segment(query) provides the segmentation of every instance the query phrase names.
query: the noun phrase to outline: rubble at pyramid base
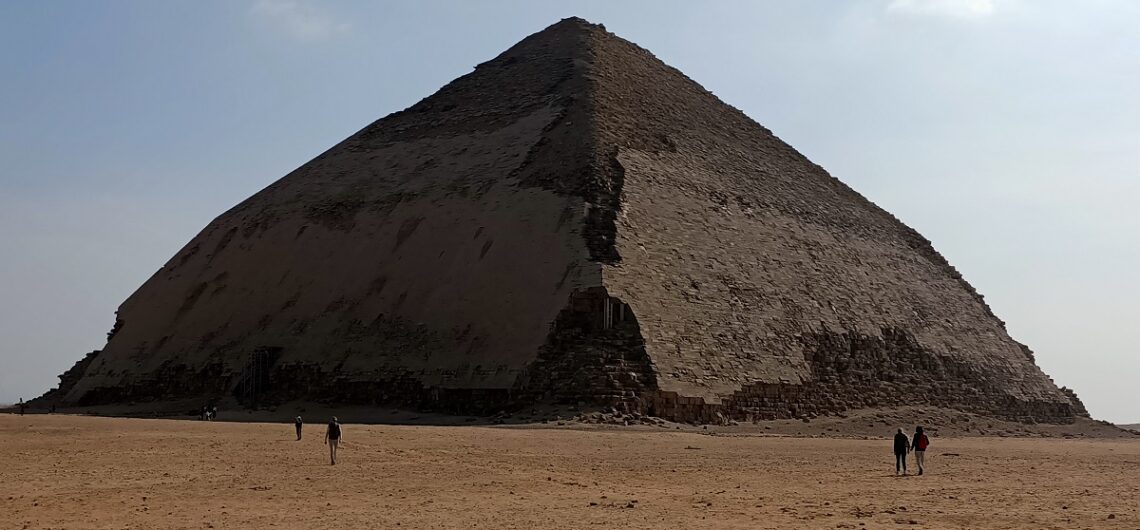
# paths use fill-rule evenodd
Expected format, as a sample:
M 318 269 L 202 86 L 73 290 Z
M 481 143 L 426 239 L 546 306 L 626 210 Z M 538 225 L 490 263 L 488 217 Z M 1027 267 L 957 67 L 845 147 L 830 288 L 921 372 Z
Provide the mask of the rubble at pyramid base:
M 987 393 L 963 384 L 946 381 L 942 387 L 961 387 L 961 392 L 932 394 L 937 400 L 922 397 L 930 388 L 923 384 L 860 382 L 833 379 L 829 382 L 750 384 L 716 404 L 702 398 L 684 397 L 675 392 L 641 388 L 622 388 L 615 383 L 630 377 L 629 364 L 620 363 L 601 368 L 609 373 L 606 380 L 591 380 L 590 386 L 539 391 L 531 388 L 488 389 L 426 387 L 412 374 L 371 379 L 358 375 L 347 377 L 328 373 L 313 365 L 282 366 L 271 377 L 273 389 L 255 401 L 243 401 L 225 390 L 227 379 L 211 369 L 193 375 L 177 369 L 155 374 L 156 378 L 118 387 L 105 387 L 87 394 L 76 406 L 85 407 L 107 404 L 196 401 L 201 403 L 235 401 L 242 407 L 267 408 L 294 401 L 309 401 L 335 406 L 369 406 L 445 414 L 487 416 L 548 405 L 569 405 L 581 410 L 617 410 L 676 422 L 718 424 L 841 415 L 857 410 L 912 406 L 931 406 L 1024 423 L 1072 423 L 1077 416 L 1088 416 L 1078 400 L 1071 404 L 1017 401 L 1001 393 Z M 47 406 L 51 404 L 50 394 L 35 404 Z M 562 399 L 543 399 L 553 394 Z
M 294 401 L 310 401 L 336 406 L 361 405 L 460 415 L 492 415 L 547 405 L 569 405 L 581 410 L 613 410 L 686 423 L 719 424 L 840 415 L 861 409 L 921 406 L 951 409 L 1017 422 L 1067 424 L 1088 413 L 1072 390 L 1062 389 L 1071 402 L 1063 403 L 1015 399 L 998 386 L 986 386 L 987 378 L 974 367 L 927 352 L 906 331 L 886 329 L 877 337 L 850 334 L 811 334 L 800 337 L 813 374 L 811 380 L 749 383 L 716 401 L 660 389 L 635 318 L 626 307 L 612 312 L 609 323 L 595 308 L 607 295 L 595 291 L 579 297 L 560 316 L 538 359 L 518 374 L 512 388 L 454 388 L 423 385 L 423 375 L 400 369 L 352 373 L 330 372 L 316 363 L 277 363 L 278 352 L 264 348 L 238 373 L 218 362 L 197 370 L 183 365 L 169 365 L 129 384 L 92 389 L 75 405 L 86 406 L 117 403 L 196 401 L 209 402 L 231 401 L 248 408 L 266 408 Z M 61 377 L 61 386 L 40 399 L 44 405 L 65 394 L 97 352 L 93 352 Z

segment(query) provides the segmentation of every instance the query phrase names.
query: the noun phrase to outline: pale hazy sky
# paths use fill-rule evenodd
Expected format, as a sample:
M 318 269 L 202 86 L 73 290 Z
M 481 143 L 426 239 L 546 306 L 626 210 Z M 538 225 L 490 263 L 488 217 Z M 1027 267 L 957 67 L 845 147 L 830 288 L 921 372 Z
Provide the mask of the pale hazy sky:
M 315 2 L 290 0 L 139 2 L 0 2 L 0 402 L 39 395 L 85 352 L 102 347 L 117 306 L 212 218 L 378 117 L 408 106 L 528 35 L 566 16 L 579 15 L 647 48 L 768 128 L 839 178 L 925 235 L 970 281 L 1058 384 L 1075 388 L 1096 418 L 1140 423 L 1140 357 L 1134 332 L 1140 299 L 1140 1 L 874 0 L 844 2 L 492 1 Z

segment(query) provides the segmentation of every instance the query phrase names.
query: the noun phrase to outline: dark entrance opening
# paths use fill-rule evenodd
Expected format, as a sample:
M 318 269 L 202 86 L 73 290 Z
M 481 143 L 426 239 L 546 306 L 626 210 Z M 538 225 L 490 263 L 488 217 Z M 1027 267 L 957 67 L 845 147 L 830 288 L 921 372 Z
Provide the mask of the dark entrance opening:
M 251 354 L 239 377 L 238 383 L 234 389 L 233 396 L 243 405 L 250 408 L 257 408 L 263 401 L 270 390 L 271 384 L 270 374 L 273 367 L 276 363 L 280 356 L 282 348 L 276 347 L 261 347 L 254 350 Z

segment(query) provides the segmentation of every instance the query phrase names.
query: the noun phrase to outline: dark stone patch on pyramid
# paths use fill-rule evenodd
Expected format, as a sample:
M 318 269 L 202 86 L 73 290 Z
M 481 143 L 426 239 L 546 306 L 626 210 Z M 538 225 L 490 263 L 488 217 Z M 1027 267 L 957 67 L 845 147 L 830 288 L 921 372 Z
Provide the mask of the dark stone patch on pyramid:
M 808 416 L 869 407 L 928 404 L 1029 421 L 1067 422 L 1085 412 L 1074 394 L 1057 388 L 975 292 L 926 239 L 831 176 L 759 125 L 648 52 L 580 19 L 567 19 L 535 34 L 422 101 L 368 126 L 214 220 L 123 304 L 106 347 L 77 364 L 45 399 L 71 404 L 234 399 L 247 404 L 302 400 L 408 406 L 454 412 L 479 412 L 551 401 L 616 406 L 679 420 L 714 421 Z

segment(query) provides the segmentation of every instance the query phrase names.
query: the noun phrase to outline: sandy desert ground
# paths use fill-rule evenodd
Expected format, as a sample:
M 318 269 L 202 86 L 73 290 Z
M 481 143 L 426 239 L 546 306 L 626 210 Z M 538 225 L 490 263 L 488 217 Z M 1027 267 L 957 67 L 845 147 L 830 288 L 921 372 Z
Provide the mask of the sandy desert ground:
M 622 428 L 572 428 L 346 425 L 340 465 L 329 466 L 320 425 L 308 425 L 303 441 L 295 441 L 291 424 L 210 422 L 47 415 L 0 415 L 0 528 L 387 528 L 781 528 L 1140 528 L 1140 438 L 1091 440 L 937 437 L 928 454 L 926 476 L 895 477 L 889 443 L 884 440 L 805 438 Z

